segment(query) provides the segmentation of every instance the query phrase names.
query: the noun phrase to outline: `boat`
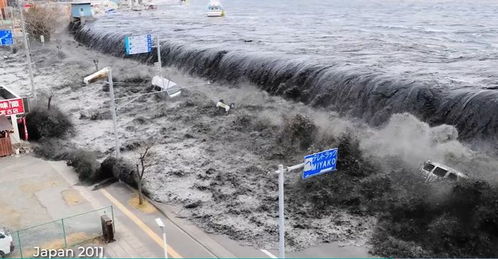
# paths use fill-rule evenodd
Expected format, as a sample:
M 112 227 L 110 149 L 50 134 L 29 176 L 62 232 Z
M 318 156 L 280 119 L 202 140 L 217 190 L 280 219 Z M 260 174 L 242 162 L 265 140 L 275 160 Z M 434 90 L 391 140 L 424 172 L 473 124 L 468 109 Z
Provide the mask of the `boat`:
M 210 17 L 221 17 L 225 15 L 224 9 L 223 9 L 222 5 L 218 2 L 210 2 L 209 6 L 208 4 L 208 9 L 207 16 Z

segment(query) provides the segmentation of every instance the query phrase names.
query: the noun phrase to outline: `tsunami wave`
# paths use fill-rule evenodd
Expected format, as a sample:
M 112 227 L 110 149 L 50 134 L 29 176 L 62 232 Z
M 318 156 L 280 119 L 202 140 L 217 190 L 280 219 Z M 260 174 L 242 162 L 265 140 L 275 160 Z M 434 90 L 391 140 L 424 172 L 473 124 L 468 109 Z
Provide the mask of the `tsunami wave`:
M 485 146 L 495 152 L 498 148 L 498 90 L 469 88 L 453 89 L 438 86 L 434 83 L 414 81 L 409 78 L 402 78 L 351 69 L 341 64 L 330 64 L 326 65 L 312 62 L 308 59 L 298 59 L 275 55 L 196 46 L 165 40 L 161 45 L 161 57 L 165 66 L 174 66 L 190 74 L 213 80 L 232 83 L 249 82 L 274 95 L 279 95 L 314 107 L 338 112 L 343 115 L 359 118 L 372 125 L 377 126 L 387 122 L 392 114 L 407 112 L 434 126 L 443 124 L 454 125 L 459 133 L 459 139 L 479 147 Z M 120 33 L 95 31 L 88 24 L 74 30 L 76 40 L 93 49 L 112 55 L 125 57 L 124 46 L 124 35 Z M 132 56 L 144 62 L 152 63 L 157 60 L 156 50 L 151 53 Z

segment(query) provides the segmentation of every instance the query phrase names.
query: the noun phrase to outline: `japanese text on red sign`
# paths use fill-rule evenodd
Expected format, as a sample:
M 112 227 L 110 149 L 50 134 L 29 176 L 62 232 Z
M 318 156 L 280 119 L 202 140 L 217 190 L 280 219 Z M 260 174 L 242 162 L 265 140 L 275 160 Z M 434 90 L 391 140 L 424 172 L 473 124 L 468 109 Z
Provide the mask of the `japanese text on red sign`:
M 23 114 L 24 112 L 24 108 L 23 101 L 20 97 L 19 99 L 0 100 L 0 115 L 11 116 L 9 115 Z

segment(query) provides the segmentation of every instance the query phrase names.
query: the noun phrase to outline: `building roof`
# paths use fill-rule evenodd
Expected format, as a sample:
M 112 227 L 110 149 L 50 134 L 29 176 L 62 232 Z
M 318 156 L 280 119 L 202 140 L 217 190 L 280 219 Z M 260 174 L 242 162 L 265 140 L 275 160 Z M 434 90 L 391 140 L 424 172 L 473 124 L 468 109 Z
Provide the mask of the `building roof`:
M 11 90 L 4 86 L 0 86 L 0 99 L 5 99 L 20 98 L 20 96 L 15 93 Z
M 3 115 L 1 115 L 0 118 L 0 132 L 5 131 L 12 131 L 13 129 L 13 128 L 7 117 Z

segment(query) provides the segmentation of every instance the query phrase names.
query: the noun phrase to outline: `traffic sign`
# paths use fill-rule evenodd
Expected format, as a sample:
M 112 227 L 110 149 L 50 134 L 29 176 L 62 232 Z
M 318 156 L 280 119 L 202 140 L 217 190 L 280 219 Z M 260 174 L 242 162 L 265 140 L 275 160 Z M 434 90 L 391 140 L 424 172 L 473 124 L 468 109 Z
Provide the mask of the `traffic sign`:
M 13 38 L 12 31 L 10 30 L 0 30 L 0 46 L 5 46 L 12 45 L 13 43 Z
M 322 174 L 336 170 L 336 165 L 338 154 L 338 149 L 336 148 L 305 156 L 304 159 L 304 167 L 302 177 L 302 179 L 306 179 L 310 177 Z
M 125 37 L 125 51 L 127 55 L 138 54 L 143 53 L 147 53 L 152 51 L 153 41 L 152 42 L 152 37 L 149 33 L 148 35 L 133 36 L 129 36 Z

